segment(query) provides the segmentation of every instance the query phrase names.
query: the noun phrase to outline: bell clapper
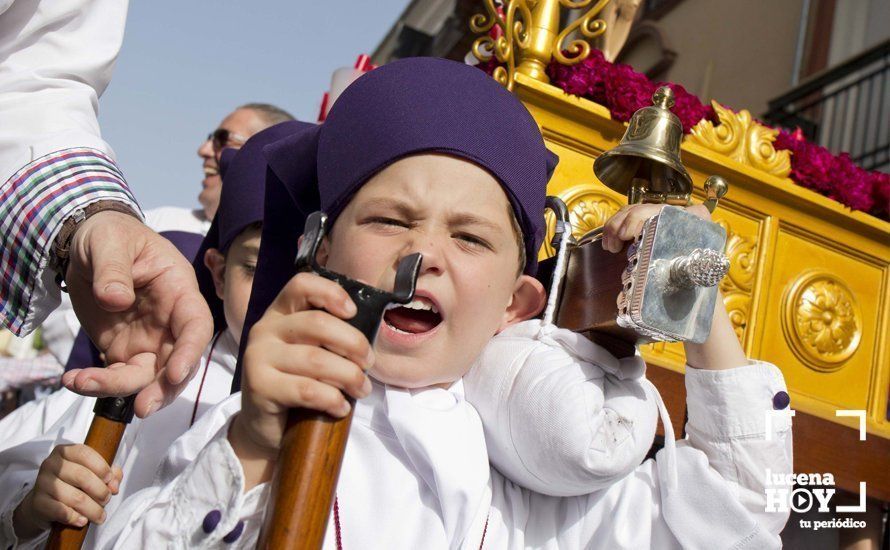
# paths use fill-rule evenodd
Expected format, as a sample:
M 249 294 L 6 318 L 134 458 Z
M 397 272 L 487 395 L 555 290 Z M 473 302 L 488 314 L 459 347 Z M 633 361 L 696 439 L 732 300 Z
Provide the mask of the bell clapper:
M 706 199 L 703 203 L 710 213 L 713 213 L 717 206 L 720 199 L 724 197 L 728 191 L 729 185 L 725 179 L 719 176 L 713 175 L 706 179 L 704 186 L 706 197 Z

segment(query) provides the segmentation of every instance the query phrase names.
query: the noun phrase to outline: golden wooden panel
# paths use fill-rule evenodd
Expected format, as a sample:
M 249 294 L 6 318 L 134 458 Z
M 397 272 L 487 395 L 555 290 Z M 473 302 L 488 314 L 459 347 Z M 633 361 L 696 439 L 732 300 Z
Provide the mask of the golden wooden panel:
M 836 409 L 868 409 L 873 380 L 871 370 L 873 365 L 877 365 L 876 338 L 878 332 L 879 302 L 870 298 L 881 287 L 882 269 L 863 261 L 840 243 L 831 242 L 802 228 L 790 226 L 780 228 L 776 242 L 771 285 L 767 290 L 766 313 L 762 335 L 761 355 L 778 365 L 784 373 L 793 398 L 803 398 L 803 403 L 792 401 L 795 405 L 807 404 L 831 419 Z

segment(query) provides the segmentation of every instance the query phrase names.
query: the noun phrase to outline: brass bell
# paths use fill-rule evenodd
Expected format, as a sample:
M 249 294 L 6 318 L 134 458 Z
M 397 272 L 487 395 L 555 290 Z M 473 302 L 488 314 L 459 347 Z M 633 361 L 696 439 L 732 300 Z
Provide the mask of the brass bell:
M 641 202 L 663 202 L 680 205 L 688 205 L 693 181 L 680 160 L 680 146 L 683 135 L 680 119 L 670 111 L 674 104 L 674 94 L 669 87 L 660 87 L 652 97 L 653 106 L 643 108 L 635 112 L 619 145 L 598 157 L 594 163 L 594 171 L 598 179 L 608 187 L 627 196 L 630 204 Z

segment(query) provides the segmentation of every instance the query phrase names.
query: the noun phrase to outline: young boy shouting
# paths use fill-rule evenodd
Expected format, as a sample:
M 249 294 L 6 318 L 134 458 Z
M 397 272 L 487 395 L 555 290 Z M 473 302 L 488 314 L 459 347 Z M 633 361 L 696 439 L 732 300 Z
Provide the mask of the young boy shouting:
M 261 147 L 310 125 L 289 121 L 259 133 L 240 153 L 230 149 L 226 155 L 226 176 L 219 211 L 194 263 L 202 290 L 214 313 L 217 334 L 206 350 L 195 376 L 175 401 L 148 419 L 135 419 L 127 429 L 114 467 L 106 463 L 96 451 L 82 444 L 92 420 L 95 400 L 63 389 L 38 402 L 29 403 L 0 421 L 0 547 L 42 547 L 52 521 L 81 527 L 89 521 L 101 525 L 124 498 L 151 484 L 159 465 L 175 439 L 188 430 L 198 416 L 229 395 L 258 252 L 263 211 L 263 188 L 266 164 Z M 71 386 L 76 376 L 90 376 L 91 368 L 66 374 L 66 383 Z M 85 544 L 90 547 L 102 525 L 92 527 Z
M 774 433 L 764 438 L 765 418 L 784 383 L 777 368 L 745 359 L 724 312 L 718 307 L 710 339 L 701 346 L 687 345 L 688 438 L 678 446 L 673 460 L 648 460 L 607 488 L 579 496 L 553 497 L 521 487 L 490 466 L 480 416 L 464 396 L 463 377 L 494 335 L 541 312 L 545 291 L 532 276 L 543 234 L 545 186 L 557 160 L 547 151 L 534 120 L 516 98 L 476 69 L 437 59 L 407 59 L 377 69 L 360 78 L 341 95 L 324 125 L 268 146 L 267 210 L 257 276 L 248 316 L 249 335 L 243 357 L 243 393 L 223 402 L 175 444 L 180 457 L 168 461 L 158 485 L 132 496 L 104 531 L 99 547 L 211 548 L 224 543 L 246 548 L 255 546 L 289 407 L 309 407 L 340 417 L 350 410 L 344 392 L 358 399 L 324 548 L 776 548 L 786 516 L 764 514 L 763 472 L 790 471 L 790 421 L 786 415 L 773 419 Z M 326 268 L 384 289 L 392 288 L 398 260 L 416 251 L 424 254 L 414 302 L 387 311 L 374 346 L 344 321 L 357 311 L 343 288 L 313 274 L 291 275 L 300 228 L 291 219 L 314 191 L 332 224 L 317 258 Z M 630 207 L 608 225 L 607 247 L 629 238 L 651 208 Z

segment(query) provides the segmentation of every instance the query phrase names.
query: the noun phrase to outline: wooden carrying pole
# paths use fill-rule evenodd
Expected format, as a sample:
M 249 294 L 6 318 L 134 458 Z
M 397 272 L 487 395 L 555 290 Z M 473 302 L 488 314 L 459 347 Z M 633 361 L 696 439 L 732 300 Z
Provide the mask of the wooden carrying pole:
M 96 415 L 92 422 L 85 440 L 84 444 L 97 451 L 109 465 L 113 462 L 126 427 L 132 419 L 135 396 L 127 397 L 110 397 L 98 399 L 94 411 Z M 89 528 L 89 523 L 82 527 L 77 527 L 54 523 L 46 546 L 47 550 L 80 550 Z
M 322 547 L 328 519 L 351 423 L 352 413 L 342 419 L 335 419 L 325 414 L 305 409 L 295 409 L 290 412 L 286 431 L 283 439 L 271 497 L 275 507 L 267 514 L 259 548 L 280 549 L 317 549 Z
M 262 549 L 285 549 L 318 550 L 322 546 L 351 423 L 353 406 L 348 415 L 340 420 L 314 410 L 296 409 L 290 411 L 272 483 L 271 508 L 267 511 L 258 546 Z M 322 268 L 315 262 L 316 252 L 324 234 L 326 216 L 319 211 L 308 216 L 296 263 L 297 271 L 310 271 L 336 282 L 349 294 L 357 308 L 357 314 L 346 322 L 361 331 L 373 346 L 386 306 L 395 303 L 409 303 L 413 297 L 422 257 L 416 253 L 401 259 L 396 271 L 394 289 L 391 293 L 375 288 Z M 348 398 L 351 406 L 355 401 Z

